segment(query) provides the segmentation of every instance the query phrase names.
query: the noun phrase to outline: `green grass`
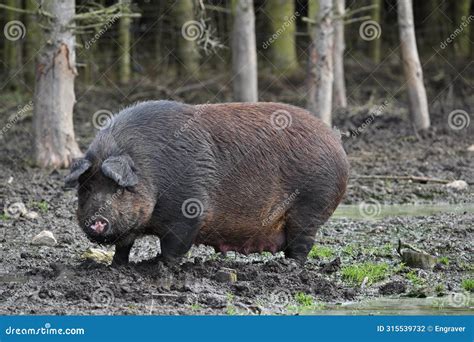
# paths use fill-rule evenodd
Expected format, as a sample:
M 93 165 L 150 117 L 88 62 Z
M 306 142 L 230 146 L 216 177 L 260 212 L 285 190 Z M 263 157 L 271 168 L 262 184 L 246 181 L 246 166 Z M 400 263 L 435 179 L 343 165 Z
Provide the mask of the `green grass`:
M 448 257 L 441 257 L 439 258 L 438 259 L 438 263 L 448 266 L 449 265 L 449 261 Z
M 472 279 L 464 279 L 461 284 L 463 289 L 470 292 L 474 292 L 474 279 L 470 278 Z
M 298 305 L 291 305 L 287 307 L 288 313 L 293 314 L 310 314 L 315 311 L 323 310 L 325 307 L 324 303 L 320 303 L 316 302 L 312 296 L 303 292 L 299 292 L 294 295 L 294 299 Z
M 411 271 L 406 274 L 406 278 L 410 281 L 411 281 L 413 285 L 420 285 L 418 286 L 424 285 L 425 281 L 425 280 L 419 277 L 414 271 Z
M 380 246 L 364 248 L 362 249 L 362 253 L 367 255 L 383 257 L 390 257 L 394 248 L 392 244 L 391 243 L 387 243 L 381 246 Z
M 315 258 L 326 259 L 331 258 L 334 254 L 333 250 L 331 248 L 324 246 L 318 245 L 314 245 L 308 255 L 309 259 L 317 259 Z
M 358 264 L 343 267 L 341 271 L 342 277 L 346 280 L 353 283 L 360 285 L 364 280 L 367 276 L 367 284 L 369 285 L 382 280 L 386 278 L 390 273 L 390 266 L 386 263 L 381 263 L 377 264 L 369 262 Z
M 300 306 L 307 307 L 313 306 L 314 303 L 313 298 L 311 295 L 306 294 L 302 292 L 299 292 L 295 294 L 295 300 Z
M 437 284 L 434 289 L 437 294 L 439 295 L 443 295 L 445 291 L 445 286 L 442 284 Z
M 357 246 L 353 244 L 348 244 L 350 245 L 345 246 L 342 250 L 343 253 L 348 255 L 352 257 L 356 256 L 357 254 Z
M 9 215 L 5 213 L 1 213 L 0 216 L 0 220 L 5 221 L 9 220 L 10 218 L 10 216 Z
M 195 303 L 190 306 L 191 310 L 196 311 L 198 311 L 202 309 L 202 306 L 200 304 L 196 303 Z
M 47 202 L 43 200 L 44 201 L 38 202 L 37 201 L 36 206 L 40 211 L 44 212 L 47 212 L 49 208 L 49 206 L 48 202 Z

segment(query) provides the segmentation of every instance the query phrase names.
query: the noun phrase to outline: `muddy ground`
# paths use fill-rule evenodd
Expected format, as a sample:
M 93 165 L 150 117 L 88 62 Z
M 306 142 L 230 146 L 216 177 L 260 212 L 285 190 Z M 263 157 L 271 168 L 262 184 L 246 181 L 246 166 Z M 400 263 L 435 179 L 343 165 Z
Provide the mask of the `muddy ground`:
M 222 256 L 203 246 L 194 247 L 180 265 L 171 267 L 147 261 L 159 251 L 159 242 L 151 236 L 138 241 L 132 251 L 132 265 L 116 268 L 80 257 L 87 248 L 100 248 L 88 241 L 75 222 L 74 213 L 77 201 L 74 191 L 66 191 L 62 184 L 66 171 L 43 171 L 31 166 L 31 110 L 10 125 L 1 142 L 0 187 L 1 208 L 0 233 L 0 314 L 283 314 L 325 313 L 329 308 L 344 308 L 342 304 L 377 298 L 441 297 L 432 313 L 443 313 L 446 308 L 469 310 L 471 295 L 461 283 L 473 278 L 473 253 L 474 211 L 468 209 L 474 202 L 473 152 L 467 150 L 474 142 L 474 123 L 459 130 L 449 126 L 448 114 L 455 109 L 461 109 L 472 115 L 474 107 L 472 83 L 451 82 L 452 78 L 430 81 L 438 71 L 426 72 L 428 86 L 433 127 L 427 134 L 416 137 L 409 122 L 404 92 L 384 94 L 375 82 L 361 82 L 355 74 L 349 81 L 351 104 L 349 108 L 335 112 L 334 125 L 340 130 L 352 167 L 349 189 L 343 203 L 361 208 L 359 217 L 332 218 L 319 232 L 313 256 L 303 268 L 279 255 L 257 254 L 246 257 L 232 253 Z M 79 143 L 84 150 L 96 132 L 91 120 L 93 113 L 101 109 L 114 111 L 133 101 L 152 98 L 169 98 L 191 102 L 226 101 L 230 99 L 229 90 L 220 83 L 209 83 L 203 88 L 176 95 L 170 90 L 163 94 L 163 89 L 177 89 L 177 85 L 171 83 L 157 90 L 148 82 L 138 82 L 119 91 L 112 87 L 78 87 L 75 121 Z M 269 76 L 260 81 L 263 100 L 277 100 L 304 106 L 302 80 L 277 81 Z M 451 204 L 452 211 L 431 215 L 387 217 L 383 215 L 384 205 L 399 204 L 418 206 L 442 203 Z M 397 247 L 399 239 L 436 257 L 434 268 L 426 270 L 403 265 Z M 30 100 L 29 95 L 1 94 L 1 122 L 3 128 Z M 403 180 L 361 179 L 369 175 L 429 177 L 446 180 L 463 180 L 471 184 L 466 190 L 456 190 L 435 182 L 420 183 Z M 368 263 L 382 265 L 380 274 L 356 279 L 348 275 L 351 267 Z M 32 238 L 44 229 L 52 230 L 59 243 L 53 247 L 31 245 Z M 9 215 L 8 208 L 15 202 L 24 202 L 27 212 L 38 212 L 38 217 Z M 221 278 L 225 272 L 235 272 L 238 281 L 232 282 Z M 388 89 L 398 89 L 392 76 L 383 85 Z M 220 94 L 214 101 L 211 94 Z M 370 115 L 380 110 L 380 115 Z

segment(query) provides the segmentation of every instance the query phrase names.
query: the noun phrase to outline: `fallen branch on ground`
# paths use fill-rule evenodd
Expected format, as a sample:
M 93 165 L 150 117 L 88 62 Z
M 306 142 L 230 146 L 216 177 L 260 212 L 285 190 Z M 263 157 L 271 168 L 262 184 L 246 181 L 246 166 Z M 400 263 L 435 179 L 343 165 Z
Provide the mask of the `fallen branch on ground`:
M 452 180 L 440 179 L 427 177 L 415 176 L 405 176 L 385 175 L 369 175 L 365 176 L 357 176 L 353 178 L 355 179 L 380 180 L 403 180 L 410 181 L 418 183 L 434 183 L 447 184 L 451 182 L 452 182 Z

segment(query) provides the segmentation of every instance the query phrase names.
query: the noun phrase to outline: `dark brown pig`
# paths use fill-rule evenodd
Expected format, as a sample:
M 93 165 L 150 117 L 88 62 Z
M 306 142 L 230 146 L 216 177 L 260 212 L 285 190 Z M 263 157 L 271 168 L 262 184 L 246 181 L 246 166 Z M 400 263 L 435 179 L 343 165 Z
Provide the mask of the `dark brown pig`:
M 66 181 L 70 185 L 78 184 L 78 206 L 77 215 L 80 226 L 91 240 L 101 243 L 117 245 L 113 263 L 120 264 L 128 262 L 129 252 L 135 240 L 144 235 L 157 235 L 160 239 L 162 260 L 175 260 L 185 254 L 193 244 L 209 245 L 222 252 L 237 251 L 245 254 L 266 251 L 284 251 L 286 256 L 304 262 L 314 242 L 317 229 L 330 217 L 345 193 L 348 176 L 348 162 L 340 140 L 326 125 L 305 110 L 293 106 L 276 103 L 231 103 L 194 106 L 170 101 L 148 101 L 129 107 L 116 114 L 108 125 L 99 131 L 83 159 L 76 160 Z

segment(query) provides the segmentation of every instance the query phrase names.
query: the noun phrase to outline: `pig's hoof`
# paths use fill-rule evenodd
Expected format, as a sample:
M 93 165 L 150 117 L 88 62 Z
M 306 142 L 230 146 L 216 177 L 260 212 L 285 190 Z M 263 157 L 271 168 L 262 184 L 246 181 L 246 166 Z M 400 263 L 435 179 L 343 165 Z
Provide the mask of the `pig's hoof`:
M 126 265 L 129 263 L 128 259 L 119 258 L 115 258 L 115 256 L 112 261 L 111 267 L 117 267 L 121 266 Z

